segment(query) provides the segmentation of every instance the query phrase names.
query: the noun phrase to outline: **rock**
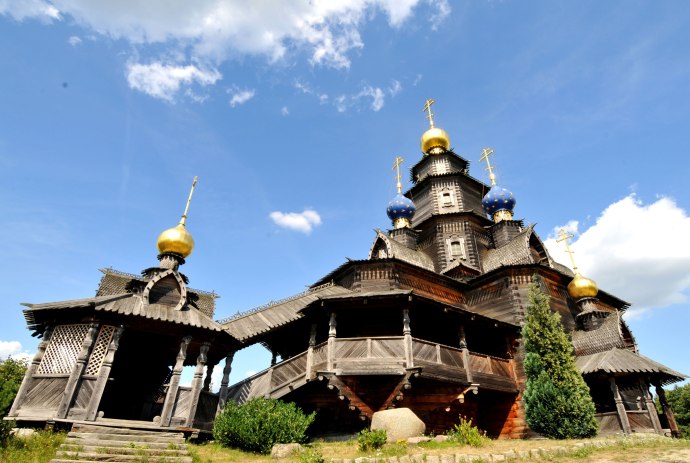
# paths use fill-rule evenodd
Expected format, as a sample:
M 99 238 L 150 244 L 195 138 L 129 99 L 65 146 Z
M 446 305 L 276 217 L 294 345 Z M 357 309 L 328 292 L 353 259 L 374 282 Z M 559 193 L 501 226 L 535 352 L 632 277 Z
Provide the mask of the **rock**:
M 300 452 L 304 449 L 300 444 L 296 443 L 291 443 L 287 444 L 276 444 L 272 447 L 271 454 L 272 459 L 282 459 L 287 458 L 291 456 L 296 452 Z
M 436 442 L 444 442 L 448 440 L 449 438 L 448 436 L 444 435 L 436 435 L 433 440 Z
M 11 431 L 11 435 L 12 435 L 18 438 L 26 438 L 30 437 L 35 434 L 35 430 L 31 428 L 13 428 Z
M 426 463 L 440 463 L 440 460 L 438 455 L 427 455 L 426 459 Z
M 440 457 L 441 463 L 455 463 L 454 460 L 454 456 L 450 454 L 442 454 Z
M 428 442 L 432 439 L 431 438 L 424 436 L 420 436 L 416 437 L 411 437 L 407 439 L 407 443 L 411 445 L 417 445 L 422 442 Z
M 372 417 L 371 430 L 384 429 L 387 434 L 387 442 L 394 442 L 412 437 L 419 436 L 423 434 L 425 430 L 425 424 L 408 408 L 398 408 L 396 409 L 385 410 L 374 413 Z
M 493 454 L 491 455 L 492 459 L 491 461 L 496 462 L 501 462 L 506 461 L 506 459 L 505 455 L 501 454 Z

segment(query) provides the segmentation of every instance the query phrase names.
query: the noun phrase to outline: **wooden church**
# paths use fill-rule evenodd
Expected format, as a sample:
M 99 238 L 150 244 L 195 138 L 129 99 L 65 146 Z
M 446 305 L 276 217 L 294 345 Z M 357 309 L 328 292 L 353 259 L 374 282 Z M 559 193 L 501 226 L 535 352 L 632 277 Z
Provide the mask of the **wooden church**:
M 533 435 L 525 421 L 521 396 L 525 386 L 521 332 L 527 301 L 527 286 L 535 274 L 571 337 L 576 360 L 594 399 L 601 433 L 678 430 L 661 387 L 686 377 L 640 354 L 623 316 L 629 304 L 599 289 L 594 281 L 554 261 L 533 228 L 513 218 L 514 194 L 496 184 L 487 147 L 480 160 L 488 162 L 491 186 L 469 175 L 469 162 L 451 150 L 449 135 L 434 125 L 430 99 L 426 101 L 430 128 L 421 136 L 421 157 L 411 169 L 412 187 L 403 194 L 398 157 L 398 192 L 386 210 L 394 229 L 377 232 L 366 259 L 346 261 L 301 294 L 214 322 L 215 294 L 189 288 L 180 267 L 195 245 L 185 226 L 187 209 L 178 225 L 163 232 L 158 240 L 159 264 L 135 276 L 106 268 L 95 298 L 28 305 L 24 312 L 29 329 L 42 339 L 9 415 L 21 424 L 107 422 L 157 429 L 210 430 L 215 416 L 230 399 L 241 403 L 255 397 L 271 397 L 295 402 L 306 411 L 318 411 L 311 434 L 349 434 L 364 428 L 375 411 L 407 406 L 426 423 L 427 432 L 444 433 L 464 414 L 493 437 L 518 438 Z M 232 386 L 228 381 L 234 352 L 259 342 L 273 354 L 268 368 Z M 220 392 L 209 391 L 211 372 L 223 360 Z M 191 387 L 179 386 L 183 366 L 196 367 Z M 650 396 L 650 387 L 655 387 L 665 413 L 658 415 Z

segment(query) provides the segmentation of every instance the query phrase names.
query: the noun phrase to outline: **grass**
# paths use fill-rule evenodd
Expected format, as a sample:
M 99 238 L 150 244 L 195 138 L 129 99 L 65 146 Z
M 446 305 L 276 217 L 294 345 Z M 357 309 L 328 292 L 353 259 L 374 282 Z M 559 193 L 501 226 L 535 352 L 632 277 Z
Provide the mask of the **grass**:
M 0 447 L 0 462 L 23 463 L 47 463 L 54 457 L 58 448 L 65 438 L 65 433 L 54 433 L 47 431 L 40 431 L 27 438 L 11 438 L 2 449 Z

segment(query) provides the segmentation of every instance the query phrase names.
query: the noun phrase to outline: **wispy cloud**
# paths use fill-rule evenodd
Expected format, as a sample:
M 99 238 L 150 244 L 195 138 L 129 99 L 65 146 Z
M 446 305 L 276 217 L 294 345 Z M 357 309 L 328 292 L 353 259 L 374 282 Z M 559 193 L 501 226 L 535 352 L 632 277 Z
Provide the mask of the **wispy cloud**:
M 69 36 L 68 42 L 71 46 L 75 47 L 81 44 L 82 43 L 82 39 L 80 37 L 76 36 L 71 36 L 70 38 Z
M 127 79 L 130 87 L 156 98 L 172 102 L 183 85 L 197 84 L 203 86 L 214 84 L 223 76 L 216 69 L 202 69 L 194 65 L 182 66 L 164 64 L 160 62 L 154 62 L 149 64 L 130 63 L 127 68 Z
M 236 88 L 229 91 L 231 94 L 231 98 L 229 102 L 230 106 L 234 107 L 245 104 L 255 96 L 256 92 L 254 89 L 240 89 Z
M 281 115 L 286 116 L 288 116 L 290 114 L 289 109 L 287 106 L 283 106 L 281 109 Z
M 572 220 L 562 227 L 580 235 L 571 243 L 579 270 L 585 275 L 595 280 L 602 289 L 633 303 L 628 316 L 634 317 L 655 308 L 659 308 L 687 301 L 690 288 L 690 242 L 687 238 L 690 234 L 690 218 L 685 210 L 679 207 L 671 198 L 663 197 L 650 204 L 645 204 L 633 194 L 607 207 L 597 219 L 595 224 L 579 232 L 580 222 Z M 545 242 L 553 258 L 569 264 L 562 243 L 556 243 L 554 233 Z
M 0 340 L 0 359 L 5 359 L 9 357 L 16 359 L 30 360 L 34 356 L 25 350 L 20 342 L 16 341 L 4 341 Z
M 315 226 L 319 226 L 322 222 L 320 215 L 315 211 L 311 209 L 305 209 L 302 213 L 290 212 L 285 212 L 275 211 L 270 213 L 269 216 L 277 226 L 295 231 L 301 232 L 309 235 Z

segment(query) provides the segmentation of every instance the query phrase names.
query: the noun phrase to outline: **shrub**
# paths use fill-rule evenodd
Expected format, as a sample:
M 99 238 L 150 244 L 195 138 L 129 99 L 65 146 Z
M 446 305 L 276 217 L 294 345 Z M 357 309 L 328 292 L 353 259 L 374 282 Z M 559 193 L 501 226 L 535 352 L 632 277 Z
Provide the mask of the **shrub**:
M 385 430 L 381 429 L 376 430 L 372 430 L 364 429 L 358 435 L 358 443 L 360 451 L 376 450 L 381 449 L 387 440 L 387 435 Z
M 466 419 L 461 414 L 459 417 L 459 423 L 454 426 L 453 430 L 448 433 L 449 440 L 462 445 L 469 445 L 475 447 L 482 447 L 488 440 L 486 433 L 480 430 L 475 426 L 472 425 L 472 421 Z
M 564 329 L 558 314 L 551 311 L 549 298 L 540 288 L 536 274 L 529 286 L 527 314 L 522 333 L 525 344 L 526 355 L 524 364 L 527 381 L 524 397 L 527 422 L 532 429 L 548 437 L 561 439 L 590 437 L 596 434 L 598 427 L 594 414 L 595 407 L 590 395 L 589 389 L 575 364 L 572 346 Z
M 7 415 L 15 398 L 17 392 L 20 386 L 27 368 L 27 363 L 23 360 L 16 360 L 8 357 L 6 360 L 0 360 L 0 420 Z M 15 422 L 0 421 L 0 447 L 4 447 L 9 439 L 11 430 Z
M 224 409 L 215 422 L 213 430 L 214 439 L 224 446 L 260 453 L 270 453 L 273 444 L 295 442 L 302 443 L 306 441 L 306 431 L 310 424 L 314 421 L 315 413 L 307 415 L 293 403 L 288 403 L 273 399 L 256 398 L 240 405 L 231 401 L 227 403 Z
M 325 463 L 325 460 L 321 452 L 315 448 L 311 447 L 307 447 L 299 454 L 299 463 Z
M 690 384 L 686 384 L 680 387 L 676 386 L 673 390 L 667 390 L 666 393 L 667 400 L 673 411 L 679 429 L 683 438 L 690 439 Z

